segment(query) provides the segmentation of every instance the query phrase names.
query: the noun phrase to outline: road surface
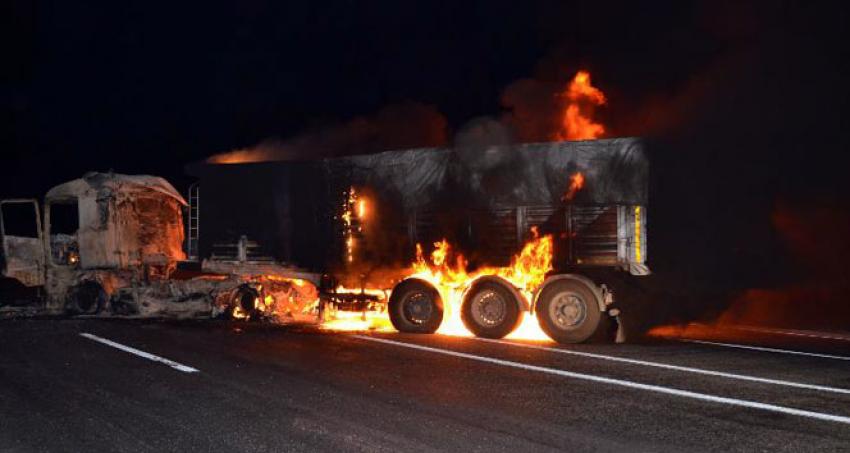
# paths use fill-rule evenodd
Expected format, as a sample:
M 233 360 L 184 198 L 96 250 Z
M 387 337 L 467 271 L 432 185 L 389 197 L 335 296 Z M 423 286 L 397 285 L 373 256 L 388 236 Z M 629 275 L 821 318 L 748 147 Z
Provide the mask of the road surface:
M 661 340 L 645 344 L 567 346 L 419 335 L 330 333 L 307 327 L 219 322 L 183 322 L 79 320 L 16 320 L 0 322 L 0 451 L 464 451 L 850 451 L 850 342 L 838 338 L 782 337 L 766 332 L 747 332 L 746 342 Z

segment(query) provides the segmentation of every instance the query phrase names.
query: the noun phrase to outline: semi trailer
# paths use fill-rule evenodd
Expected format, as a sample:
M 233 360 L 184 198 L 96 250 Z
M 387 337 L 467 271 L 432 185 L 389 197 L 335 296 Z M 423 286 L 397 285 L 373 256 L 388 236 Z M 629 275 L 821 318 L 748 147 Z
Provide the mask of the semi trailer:
M 522 287 L 495 272 L 481 272 L 451 290 L 460 292 L 460 313 L 467 329 L 476 335 L 498 339 L 512 332 L 524 314 L 536 315 L 543 330 L 553 339 L 567 343 L 587 341 L 597 335 L 612 317 L 617 317 L 628 298 L 629 279 L 647 275 L 647 214 L 649 167 L 642 139 L 638 137 L 486 147 L 409 149 L 343 157 L 240 164 L 195 163 L 186 170 L 199 180 L 193 188 L 197 221 L 189 233 L 190 255 L 213 256 L 217 247 L 245 235 L 258 243 L 257 255 L 271 261 L 323 275 L 321 286 L 322 304 L 345 310 L 365 310 L 376 305 L 387 311 L 394 327 L 402 332 L 434 333 L 442 323 L 449 305 L 445 287 L 408 270 L 417 249 L 446 240 L 462 253 L 470 269 L 504 267 L 536 230 L 553 238 L 553 264 L 544 281 L 533 287 Z

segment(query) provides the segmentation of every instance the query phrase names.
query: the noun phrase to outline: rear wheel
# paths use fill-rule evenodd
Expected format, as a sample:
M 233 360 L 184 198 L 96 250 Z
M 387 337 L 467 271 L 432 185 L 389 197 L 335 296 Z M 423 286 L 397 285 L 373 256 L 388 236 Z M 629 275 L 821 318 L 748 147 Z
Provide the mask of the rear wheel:
M 595 335 L 599 329 L 603 327 L 602 318 L 596 295 L 583 283 L 573 280 L 560 280 L 545 286 L 539 296 L 535 310 L 541 328 L 553 339 L 561 343 L 578 343 L 586 341 Z
M 408 279 L 398 284 L 392 291 L 388 307 L 390 319 L 394 327 L 401 332 L 414 333 L 434 333 L 439 327 L 443 318 L 443 305 L 440 294 L 433 286 L 422 280 L 416 279 Z
M 503 283 L 492 280 L 479 280 L 466 292 L 461 309 L 461 315 L 464 325 L 474 334 L 479 337 L 498 339 L 503 337 L 515 330 L 521 320 L 519 302 L 512 290 Z

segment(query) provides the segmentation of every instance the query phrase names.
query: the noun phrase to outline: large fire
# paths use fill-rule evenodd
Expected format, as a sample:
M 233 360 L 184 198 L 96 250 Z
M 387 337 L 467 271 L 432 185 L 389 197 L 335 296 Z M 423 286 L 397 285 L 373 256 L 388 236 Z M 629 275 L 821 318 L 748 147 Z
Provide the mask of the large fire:
M 514 256 L 509 267 L 487 267 L 469 271 L 467 261 L 462 254 L 453 252 L 451 246 L 445 239 L 433 244 L 434 248 L 427 258 L 420 243 L 416 247 L 416 259 L 405 278 L 418 278 L 428 281 L 438 289 L 444 301 L 444 320 L 436 333 L 457 336 L 472 336 L 462 322 L 460 314 L 463 292 L 474 280 L 484 276 L 495 275 L 504 278 L 520 290 L 526 300 L 531 301 L 535 290 L 543 283 L 546 275 L 552 268 L 552 239 L 550 235 L 540 236 L 535 228 L 532 228 L 532 237 L 518 254 Z M 323 329 L 348 331 L 353 330 L 392 330 L 386 313 L 361 313 L 337 313 L 335 317 L 323 324 Z M 520 326 L 506 338 L 551 341 L 532 316 L 524 317 Z M 337 288 L 338 292 L 357 292 L 361 290 Z M 375 293 L 381 291 L 367 289 L 362 291 Z
M 594 108 L 605 104 L 607 100 L 603 92 L 597 88 L 591 85 L 590 74 L 586 71 L 579 71 L 570 83 L 566 91 L 562 94 L 568 101 L 562 119 L 561 130 L 555 135 L 554 140 L 586 140 L 599 138 L 605 134 L 605 127 L 601 124 L 594 122 L 592 118 Z

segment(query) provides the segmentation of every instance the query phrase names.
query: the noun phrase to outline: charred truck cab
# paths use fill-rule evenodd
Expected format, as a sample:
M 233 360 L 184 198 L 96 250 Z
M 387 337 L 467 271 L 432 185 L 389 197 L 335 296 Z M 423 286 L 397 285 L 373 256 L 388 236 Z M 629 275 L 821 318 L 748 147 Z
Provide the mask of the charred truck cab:
M 192 164 L 187 171 L 198 178 L 203 200 L 199 209 L 199 232 L 195 239 L 201 256 L 209 256 L 216 243 L 231 241 L 242 234 L 254 239 L 271 259 L 324 275 L 320 307 L 329 304 L 339 309 L 383 308 L 399 332 L 436 333 L 450 311 L 459 316 L 468 331 L 481 337 L 500 338 L 512 333 L 526 314 L 535 315 L 542 330 L 557 342 L 572 343 L 593 339 L 619 314 L 629 297 L 617 289 L 618 281 L 648 274 L 646 236 L 649 168 L 642 141 L 636 138 L 611 139 L 451 149 L 426 148 L 305 161 Z M 507 265 L 537 231 L 552 239 L 552 266 L 538 283 L 523 286 L 497 271 L 487 272 L 480 269 Z M 444 241 L 463 253 L 462 263 L 476 276 L 450 286 L 408 269 L 417 251 Z
M 177 266 L 185 261 L 182 212 L 188 203 L 165 179 L 151 176 L 105 173 L 89 173 L 82 178 L 54 187 L 45 195 L 43 212 L 35 199 L 0 200 L 0 236 L 2 240 L 2 273 L 5 278 L 14 280 L 27 287 L 39 289 L 38 313 L 53 314 L 192 317 L 218 315 L 239 304 L 246 317 L 256 310 L 274 308 L 264 302 L 291 285 L 293 280 L 277 282 L 266 281 L 277 273 L 289 271 L 274 268 L 258 269 L 253 263 L 242 262 L 237 272 L 180 271 Z

